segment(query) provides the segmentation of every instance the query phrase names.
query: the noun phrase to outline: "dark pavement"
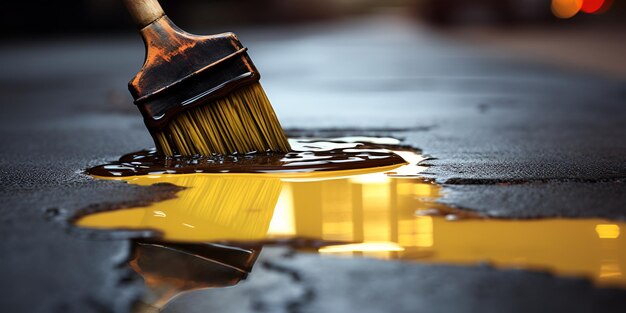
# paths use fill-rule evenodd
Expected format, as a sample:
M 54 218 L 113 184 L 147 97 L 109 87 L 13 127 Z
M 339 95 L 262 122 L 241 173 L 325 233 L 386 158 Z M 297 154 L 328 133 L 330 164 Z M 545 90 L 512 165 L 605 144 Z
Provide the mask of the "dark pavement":
M 626 221 L 626 82 L 593 74 L 522 60 L 495 50 L 451 39 L 404 20 L 384 15 L 365 19 L 308 26 L 237 31 L 263 75 L 263 84 L 284 126 L 294 135 L 392 135 L 434 157 L 425 175 L 444 185 L 445 203 L 497 217 L 600 217 Z M 0 51 L 0 128 L 1 156 L 0 253 L 0 309 L 5 312 L 126 312 L 143 289 L 141 280 L 125 263 L 130 253 L 130 238 L 150 236 L 150 232 L 102 232 L 74 229 L 69 220 L 88 211 L 137 205 L 173 196 L 174 186 L 141 187 L 90 179 L 81 170 L 153 144 L 127 92 L 126 84 L 139 68 L 144 50 L 137 36 L 32 42 L 5 46 Z M 363 311 L 428 312 L 621 312 L 626 304 L 625 290 L 593 288 L 586 280 L 556 278 L 547 274 L 497 270 L 486 266 L 462 267 L 363 260 L 329 259 L 314 255 L 284 256 L 284 250 L 269 249 L 249 279 L 239 287 L 211 291 L 207 301 L 212 311 L 331 312 Z
M 249 280 L 234 288 L 210 289 L 186 294 L 177 298 L 164 309 L 163 313 L 183 312 L 188 313 L 217 312 L 384 312 L 511 312 L 622 312 L 624 306 L 623 291 L 595 288 L 585 281 L 569 279 L 556 279 L 550 275 L 512 270 L 497 271 L 487 266 L 469 268 L 454 266 L 411 264 L 370 260 L 346 260 L 331 258 L 320 258 L 314 255 L 301 254 L 294 256 L 281 250 L 265 251 Z

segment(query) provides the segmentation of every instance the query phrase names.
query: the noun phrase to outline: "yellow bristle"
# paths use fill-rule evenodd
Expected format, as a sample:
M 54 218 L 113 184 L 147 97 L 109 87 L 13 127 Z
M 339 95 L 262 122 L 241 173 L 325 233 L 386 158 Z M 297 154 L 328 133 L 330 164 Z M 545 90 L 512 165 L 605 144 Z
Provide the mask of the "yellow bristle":
M 86 216 L 80 219 L 77 224 L 83 227 L 131 229 L 156 229 L 162 231 L 165 239 L 172 241 L 201 242 L 228 240 L 261 240 L 266 237 L 277 201 L 281 192 L 282 184 L 280 178 L 263 176 L 209 175 L 168 175 L 160 177 L 139 176 L 127 178 L 129 183 L 139 185 L 151 185 L 158 181 L 184 187 L 174 199 L 153 203 L 149 206 L 123 210 L 107 211 Z
M 164 155 L 201 155 L 243 153 L 255 151 L 267 151 L 286 152 L 291 150 L 286 136 L 260 83 L 256 83 L 239 88 L 226 97 L 221 98 L 213 102 L 190 109 L 176 117 L 161 131 L 153 134 L 157 147 Z

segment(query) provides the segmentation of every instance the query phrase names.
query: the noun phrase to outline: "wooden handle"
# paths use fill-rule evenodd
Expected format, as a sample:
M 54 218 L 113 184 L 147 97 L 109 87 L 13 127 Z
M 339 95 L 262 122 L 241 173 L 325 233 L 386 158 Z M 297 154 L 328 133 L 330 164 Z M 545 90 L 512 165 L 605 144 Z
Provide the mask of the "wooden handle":
M 143 28 L 156 20 L 164 15 L 165 15 L 163 10 L 157 0 L 124 0 L 124 2 L 133 19 L 139 27 L 139 28 Z

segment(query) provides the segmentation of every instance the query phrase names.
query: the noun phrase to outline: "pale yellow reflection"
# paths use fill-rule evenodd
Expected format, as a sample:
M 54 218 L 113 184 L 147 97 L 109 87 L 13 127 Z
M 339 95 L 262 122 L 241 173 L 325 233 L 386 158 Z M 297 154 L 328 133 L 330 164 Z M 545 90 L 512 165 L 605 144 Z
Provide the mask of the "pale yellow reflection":
M 595 228 L 599 238 L 606 239 L 614 239 L 619 237 L 620 233 L 620 228 L 618 225 L 614 224 L 598 224 Z
M 415 218 L 415 225 L 414 236 L 405 236 L 410 238 L 412 237 L 414 238 L 413 245 L 417 247 L 432 247 L 434 244 L 434 238 L 433 233 L 434 233 L 432 217 L 428 216 L 419 216 Z
M 600 272 L 598 277 L 599 279 L 608 280 L 617 278 L 621 278 L 622 274 L 621 268 L 620 268 L 619 264 L 615 263 L 605 263 L 601 265 Z
M 274 234 L 277 236 L 283 236 L 287 237 L 296 235 L 293 207 L 293 202 L 291 186 L 287 184 L 288 185 L 284 186 L 274 210 L 274 213 L 270 223 L 268 233 Z
M 156 203 L 147 207 L 94 214 L 79 220 L 78 225 L 86 227 L 109 228 L 157 229 L 163 231 L 165 240 L 199 242 L 229 240 L 254 240 L 283 238 L 305 238 L 329 241 L 333 243 L 319 249 L 319 253 L 343 256 L 364 256 L 385 259 L 398 259 L 432 263 L 473 264 L 487 262 L 497 267 L 548 270 L 561 275 L 587 277 L 602 285 L 626 286 L 626 277 L 621 273 L 626 264 L 625 238 L 619 236 L 623 224 L 597 219 L 577 220 L 557 219 L 514 221 L 509 220 L 469 219 L 448 222 L 444 215 L 452 210 L 436 203 L 441 196 L 439 186 L 414 178 L 398 178 L 406 173 L 415 172 L 415 168 L 396 168 L 370 169 L 370 172 L 309 173 L 305 176 L 249 175 L 224 175 L 218 174 L 146 176 L 124 179 L 133 184 L 146 185 L 157 183 L 169 183 L 188 188 L 179 192 L 177 198 Z M 400 176 L 386 175 L 390 170 Z
M 348 244 L 340 245 L 333 245 L 324 247 L 319 249 L 319 252 L 324 253 L 333 253 L 356 252 L 374 252 L 393 251 L 397 252 L 400 251 L 404 251 L 404 248 L 396 243 L 390 242 L 369 242 L 365 243 Z

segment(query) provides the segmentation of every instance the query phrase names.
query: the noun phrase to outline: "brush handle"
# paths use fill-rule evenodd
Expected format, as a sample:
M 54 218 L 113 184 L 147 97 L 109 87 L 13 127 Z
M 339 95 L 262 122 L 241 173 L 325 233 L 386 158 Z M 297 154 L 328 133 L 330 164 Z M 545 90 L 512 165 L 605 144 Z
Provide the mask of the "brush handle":
M 158 1 L 156 0 L 123 0 L 128 10 L 136 24 L 141 28 L 143 28 L 150 24 L 159 18 L 165 15 L 165 14 Z

